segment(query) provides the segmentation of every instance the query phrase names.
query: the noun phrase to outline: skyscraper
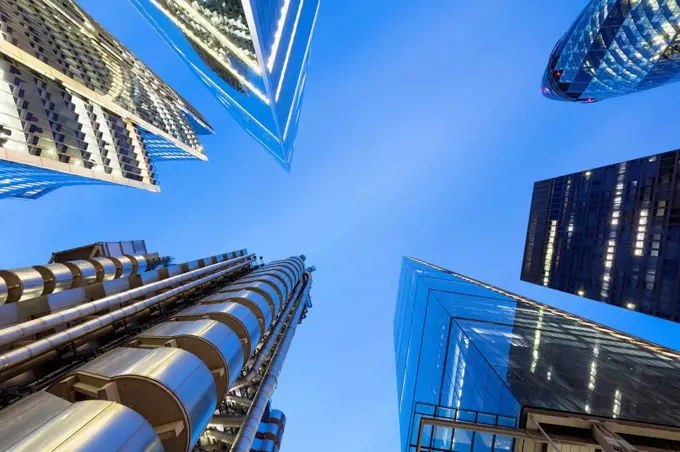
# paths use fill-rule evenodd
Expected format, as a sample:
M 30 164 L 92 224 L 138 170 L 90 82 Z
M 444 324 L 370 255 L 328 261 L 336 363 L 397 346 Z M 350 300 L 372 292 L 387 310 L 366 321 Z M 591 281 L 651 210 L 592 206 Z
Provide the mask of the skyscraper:
M 543 79 L 541 90 L 545 96 L 552 99 L 582 102 L 592 102 L 652 88 L 680 79 L 680 23 L 678 19 L 679 8 L 676 0 L 591 0 L 553 49 Z
M 174 265 L 155 253 L 119 254 L 113 243 L 98 243 L 98 249 L 116 250 L 108 255 L 0 271 L 0 403 L 7 407 L 0 412 L 0 450 L 83 451 L 119 450 L 178 451 L 279 451 L 286 420 L 284 413 L 271 407 L 271 398 L 298 324 L 304 319 L 310 306 L 311 268 L 305 269 L 303 256 L 263 263 L 244 249 Z M 63 258 L 91 246 L 52 254 Z
M 680 198 L 680 152 L 673 151 L 642 158 L 537 182 L 534 186 L 521 276 L 522 280 L 675 321 L 679 319 L 678 305 L 680 298 Z
M 206 159 L 196 134 L 212 133 L 211 127 L 191 106 L 82 10 L 73 0 L 47 1 L 8 0 L 0 2 L 0 197 L 37 198 L 59 187 L 83 184 L 118 184 L 159 192 L 159 184 L 155 164 L 160 161 L 182 159 Z
M 206 0 L 190 2 L 186 0 L 130 0 L 139 11 L 194 72 L 246 131 L 262 145 L 285 170 L 290 171 L 294 146 L 310 55 L 310 47 L 320 0 L 272 0 L 255 2 L 251 0 Z
M 607 452 L 675 448 L 680 444 L 680 354 L 662 347 L 416 259 L 405 258 L 402 267 L 394 324 L 395 351 L 402 452 L 455 451 L 540 451 L 603 450 Z

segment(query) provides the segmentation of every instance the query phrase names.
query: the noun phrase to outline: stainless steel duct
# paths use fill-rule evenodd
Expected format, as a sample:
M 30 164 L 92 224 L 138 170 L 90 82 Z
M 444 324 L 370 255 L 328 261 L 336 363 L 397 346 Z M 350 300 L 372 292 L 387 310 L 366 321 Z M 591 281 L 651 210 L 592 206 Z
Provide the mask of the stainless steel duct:
M 285 321 L 296 302 L 305 282 L 300 282 L 295 289 L 293 294 L 290 298 L 284 309 L 279 316 L 279 320 L 275 323 L 266 340 L 256 356 L 248 361 L 253 361 L 250 370 L 245 376 L 241 377 L 231 386 L 231 391 L 239 389 L 249 384 L 258 373 L 258 371 L 264 361 L 269 354 L 280 332 L 284 325 Z
M 214 439 L 227 444 L 231 444 L 234 440 L 234 436 L 230 434 L 217 430 L 213 429 L 209 429 L 205 431 L 206 435 Z
M 237 259 L 246 261 L 235 266 L 224 269 L 165 292 L 161 294 L 132 304 L 38 340 L 27 345 L 11 350 L 0 357 L 0 372 L 4 371 L 85 336 L 95 331 L 138 313 L 156 304 L 249 265 L 255 257 L 251 255 Z M 0 335 L 10 343 L 21 338 L 64 324 L 69 321 L 81 318 L 111 307 L 119 305 L 125 301 L 130 301 L 140 296 L 162 288 L 167 288 L 172 278 L 89 303 L 38 319 L 37 324 L 32 321 L 26 322 L 17 326 L 0 330 Z M 233 264 L 234 260 L 196 270 L 194 275 L 185 274 L 178 276 L 174 283 L 213 270 L 217 267 Z M 28 324 L 33 324 L 32 329 L 22 327 Z M 49 317 L 49 323 L 43 321 Z M 13 330 L 9 333 L 4 333 L 8 330 Z
M 304 280 L 295 285 L 290 296 L 284 288 L 284 299 L 269 289 L 266 296 L 254 288 L 256 282 L 246 282 L 238 291 L 219 294 L 233 301 L 214 300 L 209 297 L 182 311 L 173 318 L 144 331 L 126 345 L 115 348 L 80 367 L 61 375 L 49 390 L 67 403 L 89 398 L 71 405 L 94 402 L 131 408 L 148 421 L 145 428 L 154 427 L 156 438 L 168 452 L 191 450 L 206 425 L 242 427 L 237 438 L 214 429 L 206 431 L 202 441 L 228 443 L 236 442 L 233 451 L 249 451 L 250 445 L 261 451 L 277 450 L 285 420 L 283 413 L 272 409 L 270 419 L 260 423 L 303 312 L 311 285 L 311 276 L 305 273 Z M 251 265 L 254 254 L 218 263 L 68 309 L 0 331 L 0 344 L 9 344 L 47 330 L 57 329 L 74 320 L 83 322 L 0 355 L 0 377 L 5 377 L 71 343 L 78 344 L 91 341 L 95 334 L 110 330 L 122 320 L 146 311 L 152 306 L 188 293 Z M 226 399 L 250 406 L 245 418 L 212 418 L 218 401 L 226 394 L 248 359 L 259 367 L 267 355 L 273 357 L 253 400 L 228 395 Z M 256 357 L 251 357 L 264 333 L 269 334 Z M 32 421 L 40 418 L 40 412 L 30 412 L 23 418 Z M 251 280 L 269 280 L 273 276 L 262 274 Z M 142 443 L 133 441 L 131 448 L 137 451 Z M 111 445 L 128 433 L 123 429 L 120 438 L 116 436 Z M 113 274 L 110 267 L 98 274 Z M 106 433 L 98 431 L 91 434 L 93 438 Z M 205 263 L 219 260 L 210 257 Z M 106 262 L 97 261 L 103 269 Z
M 300 319 L 305 307 L 305 302 L 311 287 L 311 274 L 305 274 L 306 278 L 305 284 L 298 300 L 294 313 L 276 350 L 275 355 L 260 383 L 254 399 L 248 411 L 243 425 L 239 431 L 232 447 L 231 452 L 249 452 L 255 438 L 259 424 L 262 418 L 272 394 L 277 384 L 279 375 Z
M 285 301 L 284 294 L 274 282 L 273 278 L 265 279 L 256 279 L 245 283 L 243 277 L 236 282 L 220 290 L 214 297 L 221 296 L 228 296 L 229 293 L 245 289 L 255 291 L 267 298 L 270 303 L 274 304 L 277 313 L 282 301 Z
M 244 363 L 251 356 L 262 335 L 260 323 L 254 312 L 246 306 L 237 303 L 229 302 L 219 303 L 202 304 L 191 306 L 180 312 L 174 318 L 174 320 L 189 320 L 208 319 L 215 320 L 224 324 L 234 331 L 239 337 L 242 347 Z
M 232 402 L 242 406 L 248 407 L 252 405 L 252 400 L 251 400 L 247 398 L 234 395 L 229 395 L 226 397 L 226 401 Z
M 9 288 L 5 280 L 0 275 L 0 305 L 5 304 L 6 300 L 7 300 Z
M 117 275 L 116 278 L 131 276 L 134 272 L 134 266 L 133 262 L 129 257 L 125 255 L 117 256 L 111 259 L 119 263 Z
M 143 450 L 149 452 L 162 452 L 163 448 L 159 439 L 152 427 L 140 414 L 120 404 L 111 401 L 91 400 L 72 403 L 44 391 L 39 391 L 23 399 L 0 412 L 0 450 L 24 451 L 65 452 L 76 450 Z
M 32 267 L 41 274 L 45 283 L 45 289 L 43 293 L 44 294 L 58 293 L 72 288 L 74 284 L 72 270 L 67 266 L 60 263 L 54 263 L 56 264 L 38 265 Z
M 236 428 L 240 427 L 245 419 L 245 417 L 241 416 L 213 416 L 211 420 L 208 425 L 210 426 L 214 425 L 215 426 L 219 426 L 231 428 Z
M 44 288 L 44 281 L 42 275 L 36 270 L 32 268 L 22 268 L 11 270 L 0 270 L 0 279 L 4 280 L 4 288 L 6 286 L 5 303 L 17 302 L 24 299 L 33 298 L 42 295 Z
M 242 290 L 242 291 L 226 293 L 227 294 L 220 293 L 212 295 L 201 300 L 201 304 L 232 302 L 244 305 L 250 308 L 263 323 L 263 334 L 269 327 L 277 311 L 276 307 L 273 302 L 270 304 L 268 300 L 259 293 L 251 290 Z
M 269 267 L 257 270 L 244 279 L 244 281 L 249 281 L 264 277 L 265 276 L 269 276 L 278 280 L 283 286 L 285 291 L 290 292 L 297 278 L 293 279 L 291 274 L 282 267 Z
M 142 273 L 146 271 L 147 267 L 147 260 L 145 256 L 141 255 L 139 256 L 129 256 L 135 263 L 135 273 Z
M 107 281 L 115 279 L 117 272 L 117 263 L 110 258 L 106 257 L 98 257 L 96 258 L 88 259 L 95 267 L 97 271 L 97 282 Z
M 144 417 L 153 427 L 161 439 L 164 449 L 169 452 L 188 452 L 197 441 L 209 421 L 217 403 L 214 379 L 209 370 L 201 360 L 193 354 L 177 348 L 167 347 L 145 349 L 118 347 L 76 369 L 49 388 L 48 392 L 74 402 L 82 397 L 116 401 L 132 409 Z
M 253 442 L 249 450 L 251 452 L 277 452 L 279 447 L 275 442 L 269 439 L 259 438 L 254 438 Z
M 6 345 L 16 341 L 56 327 L 64 325 L 69 322 L 88 316 L 112 307 L 118 307 L 124 303 L 145 295 L 150 294 L 158 290 L 165 289 L 177 284 L 246 260 L 248 264 L 255 259 L 255 255 L 250 255 L 215 264 L 211 266 L 185 273 L 137 288 L 120 293 L 108 296 L 90 303 L 86 303 L 29 321 L 0 330 L 0 346 Z M 162 295 L 163 299 L 168 299 L 167 292 Z
M 88 285 L 97 282 L 97 269 L 93 263 L 87 260 L 76 260 L 72 261 L 67 261 L 63 263 L 70 268 L 74 276 L 75 285 L 76 287 Z
M 235 331 L 216 320 L 202 319 L 189 321 L 167 321 L 159 324 L 143 332 L 132 341 L 135 346 L 148 348 L 155 347 L 176 347 L 190 352 L 198 357 L 207 367 L 211 372 L 215 380 L 218 400 L 222 400 L 226 394 L 230 385 L 234 383 L 242 369 L 244 361 L 240 339 Z
M 271 409 L 273 410 L 270 410 L 269 418 L 267 422 L 274 423 L 276 423 L 281 427 L 282 431 L 285 427 L 286 423 L 286 417 L 284 413 L 280 410 L 276 409 Z
M 273 441 L 279 446 L 283 435 L 283 428 L 276 422 L 272 422 L 269 418 L 267 421 L 263 420 L 258 427 L 257 436 L 264 439 L 268 439 Z
M 149 267 L 150 259 L 146 254 L 136 256 L 101 257 L 77 260 L 10 270 L 0 270 L 0 305 L 29 299 L 95 283 L 129 276 L 137 272 L 145 272 Z

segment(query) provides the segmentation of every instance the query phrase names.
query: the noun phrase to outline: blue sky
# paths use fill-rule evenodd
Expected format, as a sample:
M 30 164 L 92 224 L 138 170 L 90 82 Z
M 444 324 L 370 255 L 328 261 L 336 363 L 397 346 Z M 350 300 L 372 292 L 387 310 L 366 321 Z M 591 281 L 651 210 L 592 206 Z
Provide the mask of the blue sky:
M 149 248 L 186 260 L 246 247 L 270 260 L 304 252 L 318 268 L 312 292 L 314 307 L 296 335 L 273 402 L 289 416 L 282 451 L 394 451 L 399 449 L 396 388 L 392 338 L 392 320 L 402 255 L 411 255 L 680 350 L 680 326 L 521 282 L 519 275 L 533 181 L 677 148 L 675 117 L 679 85 L 590 105 L 565 104 L 544 99 L 537 90 L 551 48 L 586 2 L 548 2 L 535 0 L 471 2 L 445 0 L 374 2 L 364 0 L 322 1 L 292 171 L 289 176 L 243 132 L 125 0 L 79 0 L 90 13 L 209 118 L 218 133 L 204 140 L 210 162 L 167 163 L 160 166 L 161 194 L 114 187 L 77 187 L 61 189 L 37 201 L 2 201 L 0 268 L 17 267 L 47 261 L 51 251 L 99 240 L 146 239 Z

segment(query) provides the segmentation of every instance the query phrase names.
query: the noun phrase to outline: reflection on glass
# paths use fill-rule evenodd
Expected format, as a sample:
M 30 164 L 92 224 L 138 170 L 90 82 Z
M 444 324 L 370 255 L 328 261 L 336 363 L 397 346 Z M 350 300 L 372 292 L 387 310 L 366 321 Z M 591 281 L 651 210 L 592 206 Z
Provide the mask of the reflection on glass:
M 0 165 L 0 197 L 36 198 L 64 185 L 114 183 L 158 191 L 155 162 L 170 159 L 206 159 L 197 136 L 213 131 L 200 114 L 88 15 L 72 0 L 53 2 L 37 2 L 29 0 L 3 0 L 0 4 L 0 21 L 3 31 L 0 36 L 0 146 L 9 151 L 5 159 L 48 170 L 18 169 L 12 165 Z M 49 175 L 49 170 L 62 174 Z
M 655 316 L 677 321 L 680 315 L 680 300 L 677 295 L 680 290 L 680 208 L 677 204 L 677 195 L 680 191 L 680 181 L 672 175 L 680 171 L 680 150 L 604 166 L 583 172 L 564 175 L 535 183 L 531 203 L 521 277 L 525 281 L 593 299 Z
M 286 170 L 290 169 L 310 53 L 310 46 L 319 6 L 319 0 L 204 0 L 190 2 L 186 0 L 130 0 L 135 6 L 249 134 L 259 142 Z
M 394 325 L 398 384 L 401 388 L 399 410 L 403 451 L 409 451 L 417 446 L 420 418 L 436 414 L 447 419 L 494 423 L 503 417 L 511 426 L 521 415 L 523 406 L 538 408 L 680 427 L 680 356 L 674 352 L 555 309 L 413 259 L 404 258 Z M 479 448 L 477 440 L 488 445 L 487 449 L 507 448 L 512 440 L 496 442 L 496 447 L 476 433 L 437 428 L 421 438 L 421 450 L 445 450 L 468 451 L 472 442 Z M 446 336 L 446 350 L 443 355 L 438 352 L 443 332 Z
M 591 0 L 552 51 L 543 79 L 541 91 L 545 96 L 552 99 L 582 102 L 592 102 L 652 88 L 676 81 L 680 78 L 680 39 L 676 0 L 631 1 L 627 0 Z

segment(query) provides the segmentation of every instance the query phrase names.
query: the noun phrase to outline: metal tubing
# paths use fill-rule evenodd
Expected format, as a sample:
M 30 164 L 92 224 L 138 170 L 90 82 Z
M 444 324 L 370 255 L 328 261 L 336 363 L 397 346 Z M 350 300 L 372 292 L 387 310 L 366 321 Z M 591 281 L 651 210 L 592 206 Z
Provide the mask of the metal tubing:
M 128 275 L 123 273 L 123 265 L 119 259 L 107 257 L 98 257 L 98 258 L 67 261 L 64 262 L 10 270 L 0 270 L 0 304 L 20 301 L 69 289 Z M 126 257 L 131 272 L 134 266 L 139 267 L 138 274 L 148 269 L 149 259 L 146 254 Z
M 236 404 L 247 407 L 251 406 L 252 402 L 250 399 L 233 395 L 229 395 L 226 397 L 226 401 L 235 403 Z
M 236 428 L 240 427 L 245 419 L 245 417 L 241 416 L 213 416 L 208 425 L 215 425 L 219 426 L 232 428 Z
M 249 409 L 243 425 L 239 431 L 232 447 L 231 452 L 249 452 L 254 440 L 260 423 L 269 401 L 278 381 L 278 378 L 301 316 L 304 311 L 305 305 L 305 300 L 311 287 L 311 275 L 306 273 L 305 284 L 291 320 L 275 352 L 275 356 L 268 368 L 259 386 L 252 404 Z
M 256 257 L 253 255 L 242 258 L 249 260 L 235 266 L 224 269 L 158 295 L 129 305 L 123 308 L 113 311 L 60 332 L 35 341 L 28 345 L 11 350 L 0 357 L 0 373 L 14 367 L 89 334 L 111 324 L 138 313 L 158 303 L 246 266 Z M 125 293 L 131 293 L 130 300 L 142 294 L 139 288 Z M 221 264 L 215 264 L 212 268 Z M 118 298 L 113 300 L 120 302 Z M 93 312 L 104 309 L 100 308 Z
M 230 389 L 231 391 L 242 388 L 250 383 L 256 376 L 261 365 L 269 354 L 274 343 L 284 325 L 285 321 L 296 302 L 305 282 L 300 282 L 295 289 L 294 293 L 290 298 L 279 318 L 270 332 L 265 342 L 254 359 L 252 363 L 250 371 L 246 375 L 239 378 Z
M 83 304 L 16 325 L 0 330 L 0 346 L 8 345 L 16 341 L 59 326 L 65 325 L 67 323 L 96 313 L 111 307 L 119 306 L 123 303 L 158 290 L 167 288 L 173 285 L 229 266 L 245 260 L 249 263 L 255 259 L 255 254 L 241 257 L 188 272 L 140 287 L 116 294 L 88 303 Z M 167 295 L 167 291 L 163 296 Z
M 224 443 L 230 444 L 234 442 L 234 436 L 230 434 L 216 430 L 209 429 L 205 431 L 206 435 Z

